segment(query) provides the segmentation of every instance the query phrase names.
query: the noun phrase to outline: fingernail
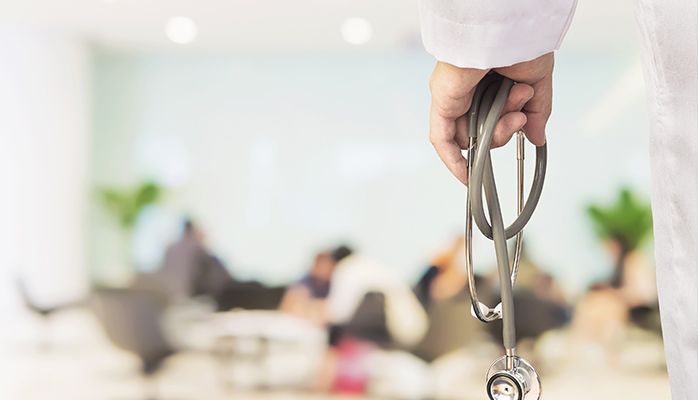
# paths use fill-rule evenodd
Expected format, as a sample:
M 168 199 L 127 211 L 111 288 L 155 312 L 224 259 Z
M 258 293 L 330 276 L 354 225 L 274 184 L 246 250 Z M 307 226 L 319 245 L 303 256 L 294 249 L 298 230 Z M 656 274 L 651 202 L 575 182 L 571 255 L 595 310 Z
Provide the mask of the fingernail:
M 545 135 L 544 134 L 541 141 L 540 139 L 540 142 L 535 145 L 539 147 L 544 145 L 545 145 L 545 144 L 547 140 Z
M 527 122 L 527 118 L 525 114 L 522 114 L 522 121 L 519 126 L 516 130 L 517 131 L 523 129 Z

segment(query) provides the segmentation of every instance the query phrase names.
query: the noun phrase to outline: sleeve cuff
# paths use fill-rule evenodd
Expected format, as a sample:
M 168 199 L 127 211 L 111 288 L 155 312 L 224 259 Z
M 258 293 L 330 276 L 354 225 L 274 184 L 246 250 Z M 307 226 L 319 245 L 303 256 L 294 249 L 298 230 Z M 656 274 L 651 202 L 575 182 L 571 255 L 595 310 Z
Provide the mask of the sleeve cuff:
M 426 50 L 439 60 L 460 67 L 484 69 L 508 66 L 521 62 L 531 60 L 558 49 L 570 25 L 576 4 L 576 0 L 556 0 L 556 6 L 547 11 L 539 7 L 537 12 L 526 15 L 517 15 L 490 22 L 477 20 L 477 15 L 468 17 L 476 23 L 469 21 L 457 21 L 439 14 L 430 7 L 430 1 L 420 0 L 420 17 L 422 29 L 422 39 Z

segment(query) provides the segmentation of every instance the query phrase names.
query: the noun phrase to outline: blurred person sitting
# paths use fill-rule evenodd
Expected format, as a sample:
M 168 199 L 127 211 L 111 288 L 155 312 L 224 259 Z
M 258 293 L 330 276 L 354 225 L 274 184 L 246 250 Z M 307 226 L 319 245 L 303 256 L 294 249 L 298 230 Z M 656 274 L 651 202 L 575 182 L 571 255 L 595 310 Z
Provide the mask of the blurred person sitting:
M 651 331 L 661 335 L 661 331 L 655 272 L 651 263 L 642 252 L 637 250 L 629 252 L 622 257 L 623 266 L 619 278 L 618 293 L 621 298 L 628 308 L 630 320 L 633 324 L 643 329 Z M 612 251 L 618 251 L 617 247 Z M 617 254 L 615 258 L 620 258 Z
M 161 285 L 170 299 L 175 302 L 183 301 L 195 296 L 206 295 L 216 298 L 226 287 L 232 284 L 234 280 L 220 260 L 206 248 L 203 231 L 190 219 L 184 219 L 182 236 L 167 248 L 161 267 L 157 274 Z
M 574 354 L 575 359 L 598 364 L 600 355 L 608 365 L 616 365 L 629 327 L 629 307 L 625 302 L 620 290 L 607 283 L 593 284 L 576 305 L 570 332 L 574 344 L 573 348 L 578 350 L 581 354 Z M 592 351 L 597 349 L 602 351 Z
M 415 288 L 415 292 L 420 301 L 423 305 L 427 305 L 433 300 L 437 300 L 451 298 L 464 290 L 467 282 L 467 278 L 464 272 L 463 261 L 462 256 L 464 252 L 464 237 L 461 235 L 452 242 L 449 247 L 438 254 L 433 260 L 418 282 Z
M 346 246 L 341 246 L 332 251 L 326 251 L 318 253 L 315 258 L 314 263 L 309 273 L 288 288 L 284 296 L 280 307 L 282 311 L 313 322 L 319 325 L 326 325 L 326 300 L 329 294 L 331 279 L 335 268 L 338 262 L 351 254 L 352 250 Z
M 426 329 L 426 316 L 423 309 L 407 283 L 390 274 L 384 266 L 374 260 L 360 255 L 353 254 L 340 261 L 332 277 L 327 306 L 328 322 L 336 328 L 337 340 L 347 336 L 370 341 L 381 346 L 411 346 L 421 339 Z
M 331 285 L 327 301 L 327 316 L 330 327 L 330 345 L 319 387 L 331 388 L 335 391 L 361 393 L 365 390 L 369 371 L 367 358 L 371 353 L 380 349 L 402 349 L 412 347 L 422 339 L 427 327 L 427 320 L 425 312 L 407 283 L 390 274 L 384 266 L 364 256 L 353 254 L 339 262 L 331 280 Z

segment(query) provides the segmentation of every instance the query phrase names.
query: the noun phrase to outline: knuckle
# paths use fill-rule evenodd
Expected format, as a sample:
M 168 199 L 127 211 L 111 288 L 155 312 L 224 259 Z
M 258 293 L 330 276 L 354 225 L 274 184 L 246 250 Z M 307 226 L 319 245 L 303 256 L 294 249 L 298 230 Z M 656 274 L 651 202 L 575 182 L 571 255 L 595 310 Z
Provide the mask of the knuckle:
M 456 101 L 449 97 L 445 98 L 438 97 L 434 97 L 433 102 L 433 111 L 438 115 L 442 117 L 451 119 L 455 119 L 461 116 L 467 111 L 463 109 L 465 107 L 465 103 L 461 104 L 460 102 Z
M 436 86 L 436 79 L 433 75 L 429 80 L 428 85 L 429 89 L 432 94 L 435 92 Z
M 546 119 L 549 118 L 552 113 L 552 105 L 548 105 L 543 109 L 542 113 L 545 117 Z

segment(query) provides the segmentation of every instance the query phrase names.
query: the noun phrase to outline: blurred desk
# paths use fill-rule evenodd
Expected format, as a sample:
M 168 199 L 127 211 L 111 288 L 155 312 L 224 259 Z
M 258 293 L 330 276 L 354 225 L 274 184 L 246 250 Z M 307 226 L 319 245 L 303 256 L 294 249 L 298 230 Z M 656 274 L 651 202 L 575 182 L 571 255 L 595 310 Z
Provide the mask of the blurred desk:
M 326 331 L 320 327 L 302 319 L 276 311 L 245 311 L 241 310 L 221 313 L 217 313 L 211 320 L 210 326 L 213 331 L 222 336 L 230 336 L 238 338 L 261 338 L 271 342 L 299 344 L 324 344 L 327 339 Z
M 324 329 L 309 322 L 277 311 L 252 311 L 240 310 L 218 313 L 206 313 L 204 307 L 190 306 L 173 310 L 168 319 L 169 330 L 178 347 L 188 350 L 196 350 L 210 352 L 215 355 L 219 363 L 220 377 L 228 386 L 239 387 L 296 387 L 305 385 L 320 366 L 326 349 L 327 335 Z

